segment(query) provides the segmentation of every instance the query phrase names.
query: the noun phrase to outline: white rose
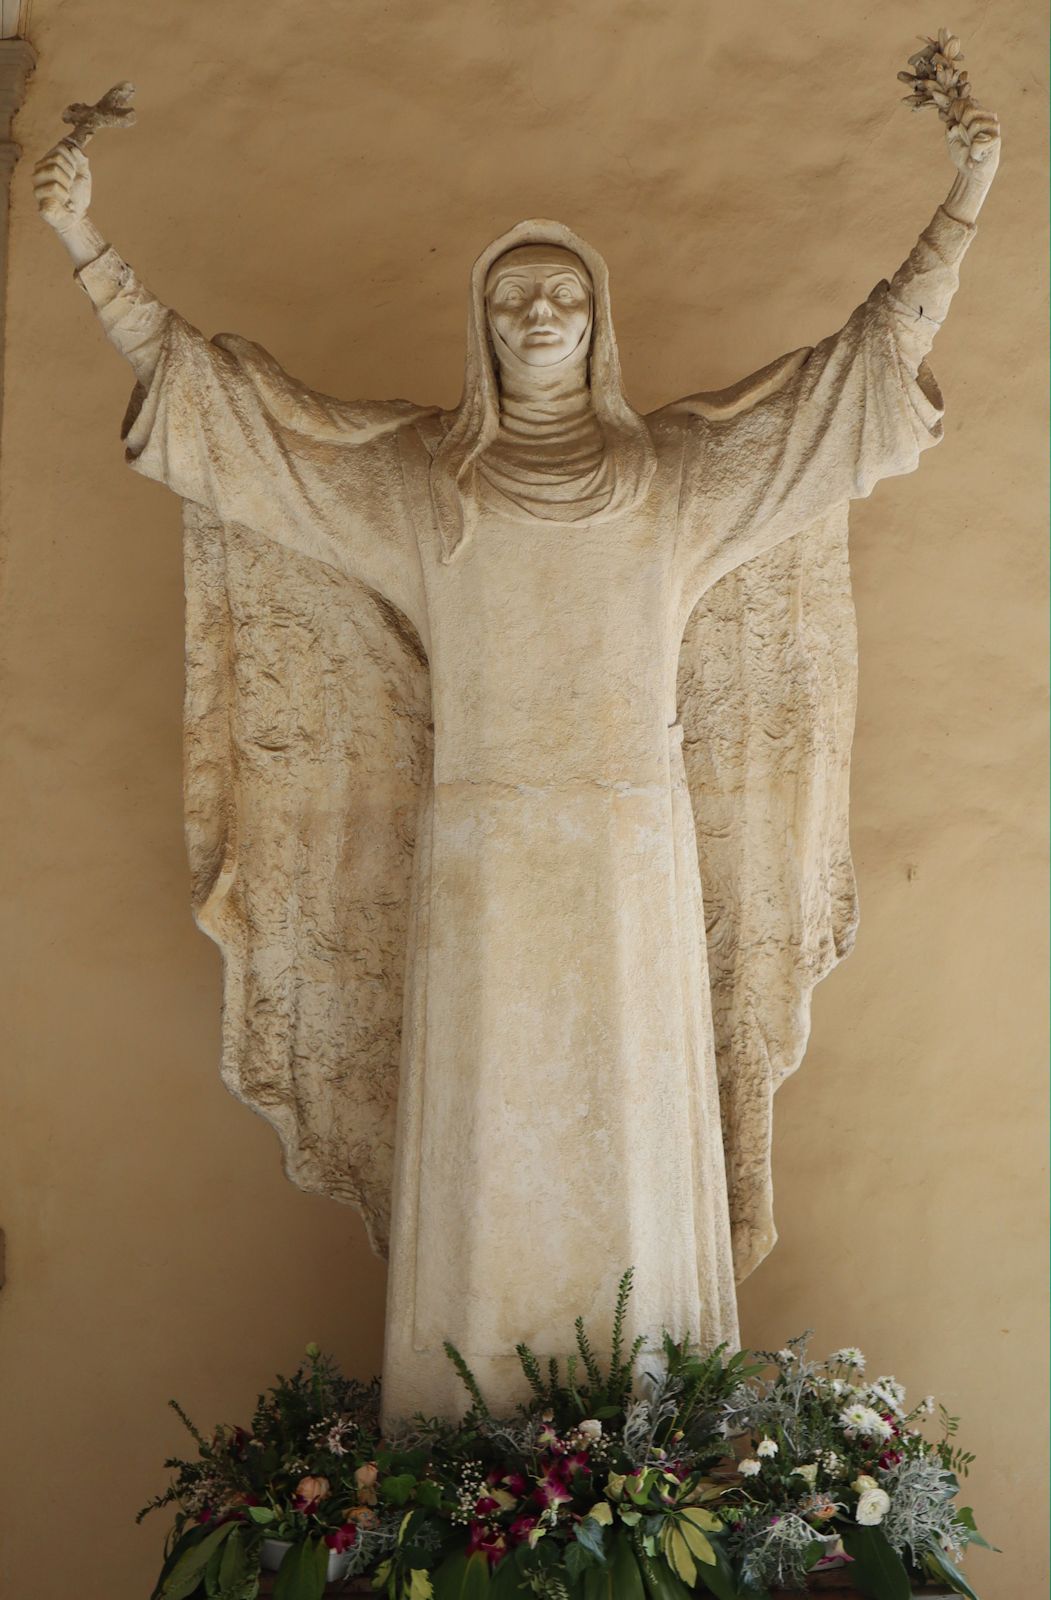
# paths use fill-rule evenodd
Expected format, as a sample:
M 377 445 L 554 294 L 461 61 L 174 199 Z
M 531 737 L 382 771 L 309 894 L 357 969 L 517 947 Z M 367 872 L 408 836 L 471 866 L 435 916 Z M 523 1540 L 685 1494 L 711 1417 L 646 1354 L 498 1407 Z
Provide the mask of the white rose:
M 800 1475 L 812 1490 L 815 1486 L 818 1469 L 818 1465 L 816 1462 L 796 1467 L 793 1471 L 793 1475 Z
M 761 1462 L 755 1459 L 750 1458 L 746 1458 L 739 1463 L 739 1471 L 742 1476 L 753 1476 L 758 1474 L 761 1470 Z
M 891 1503 L 889 1495 L 878 1487 L 868 1488 L 860 1495 L 855 1515 L 858 1525 L 873 1526 L 882 1522 L 888 1511 Z
M 851 1486 L 859 1495 L 863 1493 L 867 1490 L 878 1488 L 878 1485 L 875 1479 L 868 1475 L 861 1474 L 852 1482 Z
M 587 1419 L 579 1423 L 577 1430 L 582 1437 L 590 1442 L 594 1442 L 600 1439 L 602 1435 L 602 1422 L 597 1419 Z

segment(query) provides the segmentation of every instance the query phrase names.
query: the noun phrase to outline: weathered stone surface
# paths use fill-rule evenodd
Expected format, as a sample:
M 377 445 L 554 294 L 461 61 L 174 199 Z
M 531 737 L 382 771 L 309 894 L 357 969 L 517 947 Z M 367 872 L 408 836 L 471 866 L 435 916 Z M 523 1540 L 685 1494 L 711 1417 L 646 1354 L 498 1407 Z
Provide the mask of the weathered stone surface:
M 949 303 L 995 159 L 984 146 L 981 175 L 957 145 L 958 181 L 907 261 L 833 336 L 718 395 L 698 395 L 644 419 L 624 398 L 603 259 L 558 223 L 526 222 L 488 247 L 472 274 L 465 392 L 457 409 L 335 401 L 291 380 L 263 350 L 228 335 L 211 342 L 157 302 L 85 219 L 91 177 L 82 153 L 63 145 L 38 170 L 42 210 L 65 238 L 106 331 L 140 379 L 126 425 L 129 459 L 188 502 L 188 805 L 199 917 L 227 958 L 224 1073 L 233 1090 L 277 1125 L 296 1181 L 359 1203 L 380 1246 L 391 1210 L 385 1401 L 387 1415 L 455 1410 L 461 1398 L 441 1346 L 451 1336 L 499 1407 L 522 1397 L 513 1341 L 558 1353 L 576 1312 L 599 1321 L 627 1262 L 638 1269 L 630 1330 L 736 1340 L 731 1227 L 741 1277 L 773 1244 L 768 1158 L 772 1093 L 803 1053 L 811 987 L 850 946 L 855 912 L 844 812 L 854 687 L 854 637 L 844 549 L 846 503 L 912 467 L 941 433 L 941 400 L 924 358 Z

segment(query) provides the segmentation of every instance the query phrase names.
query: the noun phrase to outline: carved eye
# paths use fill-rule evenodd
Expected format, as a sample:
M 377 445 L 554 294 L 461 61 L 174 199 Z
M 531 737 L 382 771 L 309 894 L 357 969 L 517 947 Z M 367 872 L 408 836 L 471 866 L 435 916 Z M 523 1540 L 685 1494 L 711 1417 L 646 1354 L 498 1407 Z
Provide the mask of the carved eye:
M 508 305 L 513 306 L 521 304 L 524 298 L 521 288 L 514 286 L 509 286 L 502 294 L 500 298 L 502 303 Z
M 564 304 L 570 304 L 574 302 L 576 298 L 575 293 L 571 286 L 564 284 L 554 290 L 554 298 Z

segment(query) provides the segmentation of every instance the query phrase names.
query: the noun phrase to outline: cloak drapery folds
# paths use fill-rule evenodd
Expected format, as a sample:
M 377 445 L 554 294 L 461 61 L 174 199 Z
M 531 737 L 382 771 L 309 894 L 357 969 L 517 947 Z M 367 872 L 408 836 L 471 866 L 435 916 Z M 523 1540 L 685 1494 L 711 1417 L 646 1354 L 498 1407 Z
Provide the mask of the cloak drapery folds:
M 223 1076 L 229 1088 L 279 1131 L 288 1175 L 300 1186 L 358 1206 L 376 1251 L 386 1254 L 414 843 L 421 795 L 431 783 L 428 663 L 418 635 L 396 608 L 333 563 L 252 530 L 241 518 L 198 505 L 165 452 L 164 412 L 184 364 L 219 359 L 242 443 L 251 449 L 254 428 L 279 448 L 301 490 L 300 466 L 321 446 L 330 479 L 345 458 L 415 428 L 426 442 L 430 493 L 446 563 L 472 534 L 475 462 L 499 421 L 497 381 L 485 331 L 484 280 L 490 263 L 517 243 L 557 242 L 582 256 L 596 289 L 590 387 L 614 470 L 609 518 L 643 499 L 655 468 L 651 429 L 624 399 L 602 259 L 558 224 L 523 224 L 489 248 L 474 267 L 465 393 L 458 410 L 442 418 L 402 403 L 349 405 L 314 393 L 286 376 L 258 347 L 225 336 L 209 347 L 175 318 L 150 390 L 133 408 L 128 449 L 139 467 L 186 495 L 187 668 L 185 801 L 197 920 L 224 952 Z M 725 576 L 704 596 L 686 625 L 679 666 L 679 709 L 705 898 L 713 1012 L 736 1272 L 745 1277 L 773 1245 L 770 1164 L 771 1101 L 777 1084 L 799 1064 L 807 1039 L 811 988 L 851 946 L 856 906 L 847 838 L 847 789 L 856 671 L 844 504 L 802 533 Z M 745 413 L 789 385 L 809 353 L 801 350 L 722 394 L 696 397 L 669 411 L 718 423 Z

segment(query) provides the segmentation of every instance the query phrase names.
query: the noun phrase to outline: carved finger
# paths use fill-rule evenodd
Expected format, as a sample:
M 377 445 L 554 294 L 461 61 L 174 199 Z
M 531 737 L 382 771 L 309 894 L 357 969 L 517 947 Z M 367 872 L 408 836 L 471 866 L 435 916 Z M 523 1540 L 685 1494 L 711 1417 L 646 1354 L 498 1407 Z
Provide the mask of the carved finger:
M 66 185 L 57 181 L 45 181 L 34 184 L 34 191 L 38 200 L 53 197 L 64 200 L 69 198 L 69 191 Z
M 68 145 L 61 144 L 55 147 L 54 156 L 55 163 L 69 172 L 71 177 L 75 174 L 76 168 L 71 149 Z
M 34 168 L 34 174 L 53 174 L 62 170 L 50 152 L 37 162 Z

